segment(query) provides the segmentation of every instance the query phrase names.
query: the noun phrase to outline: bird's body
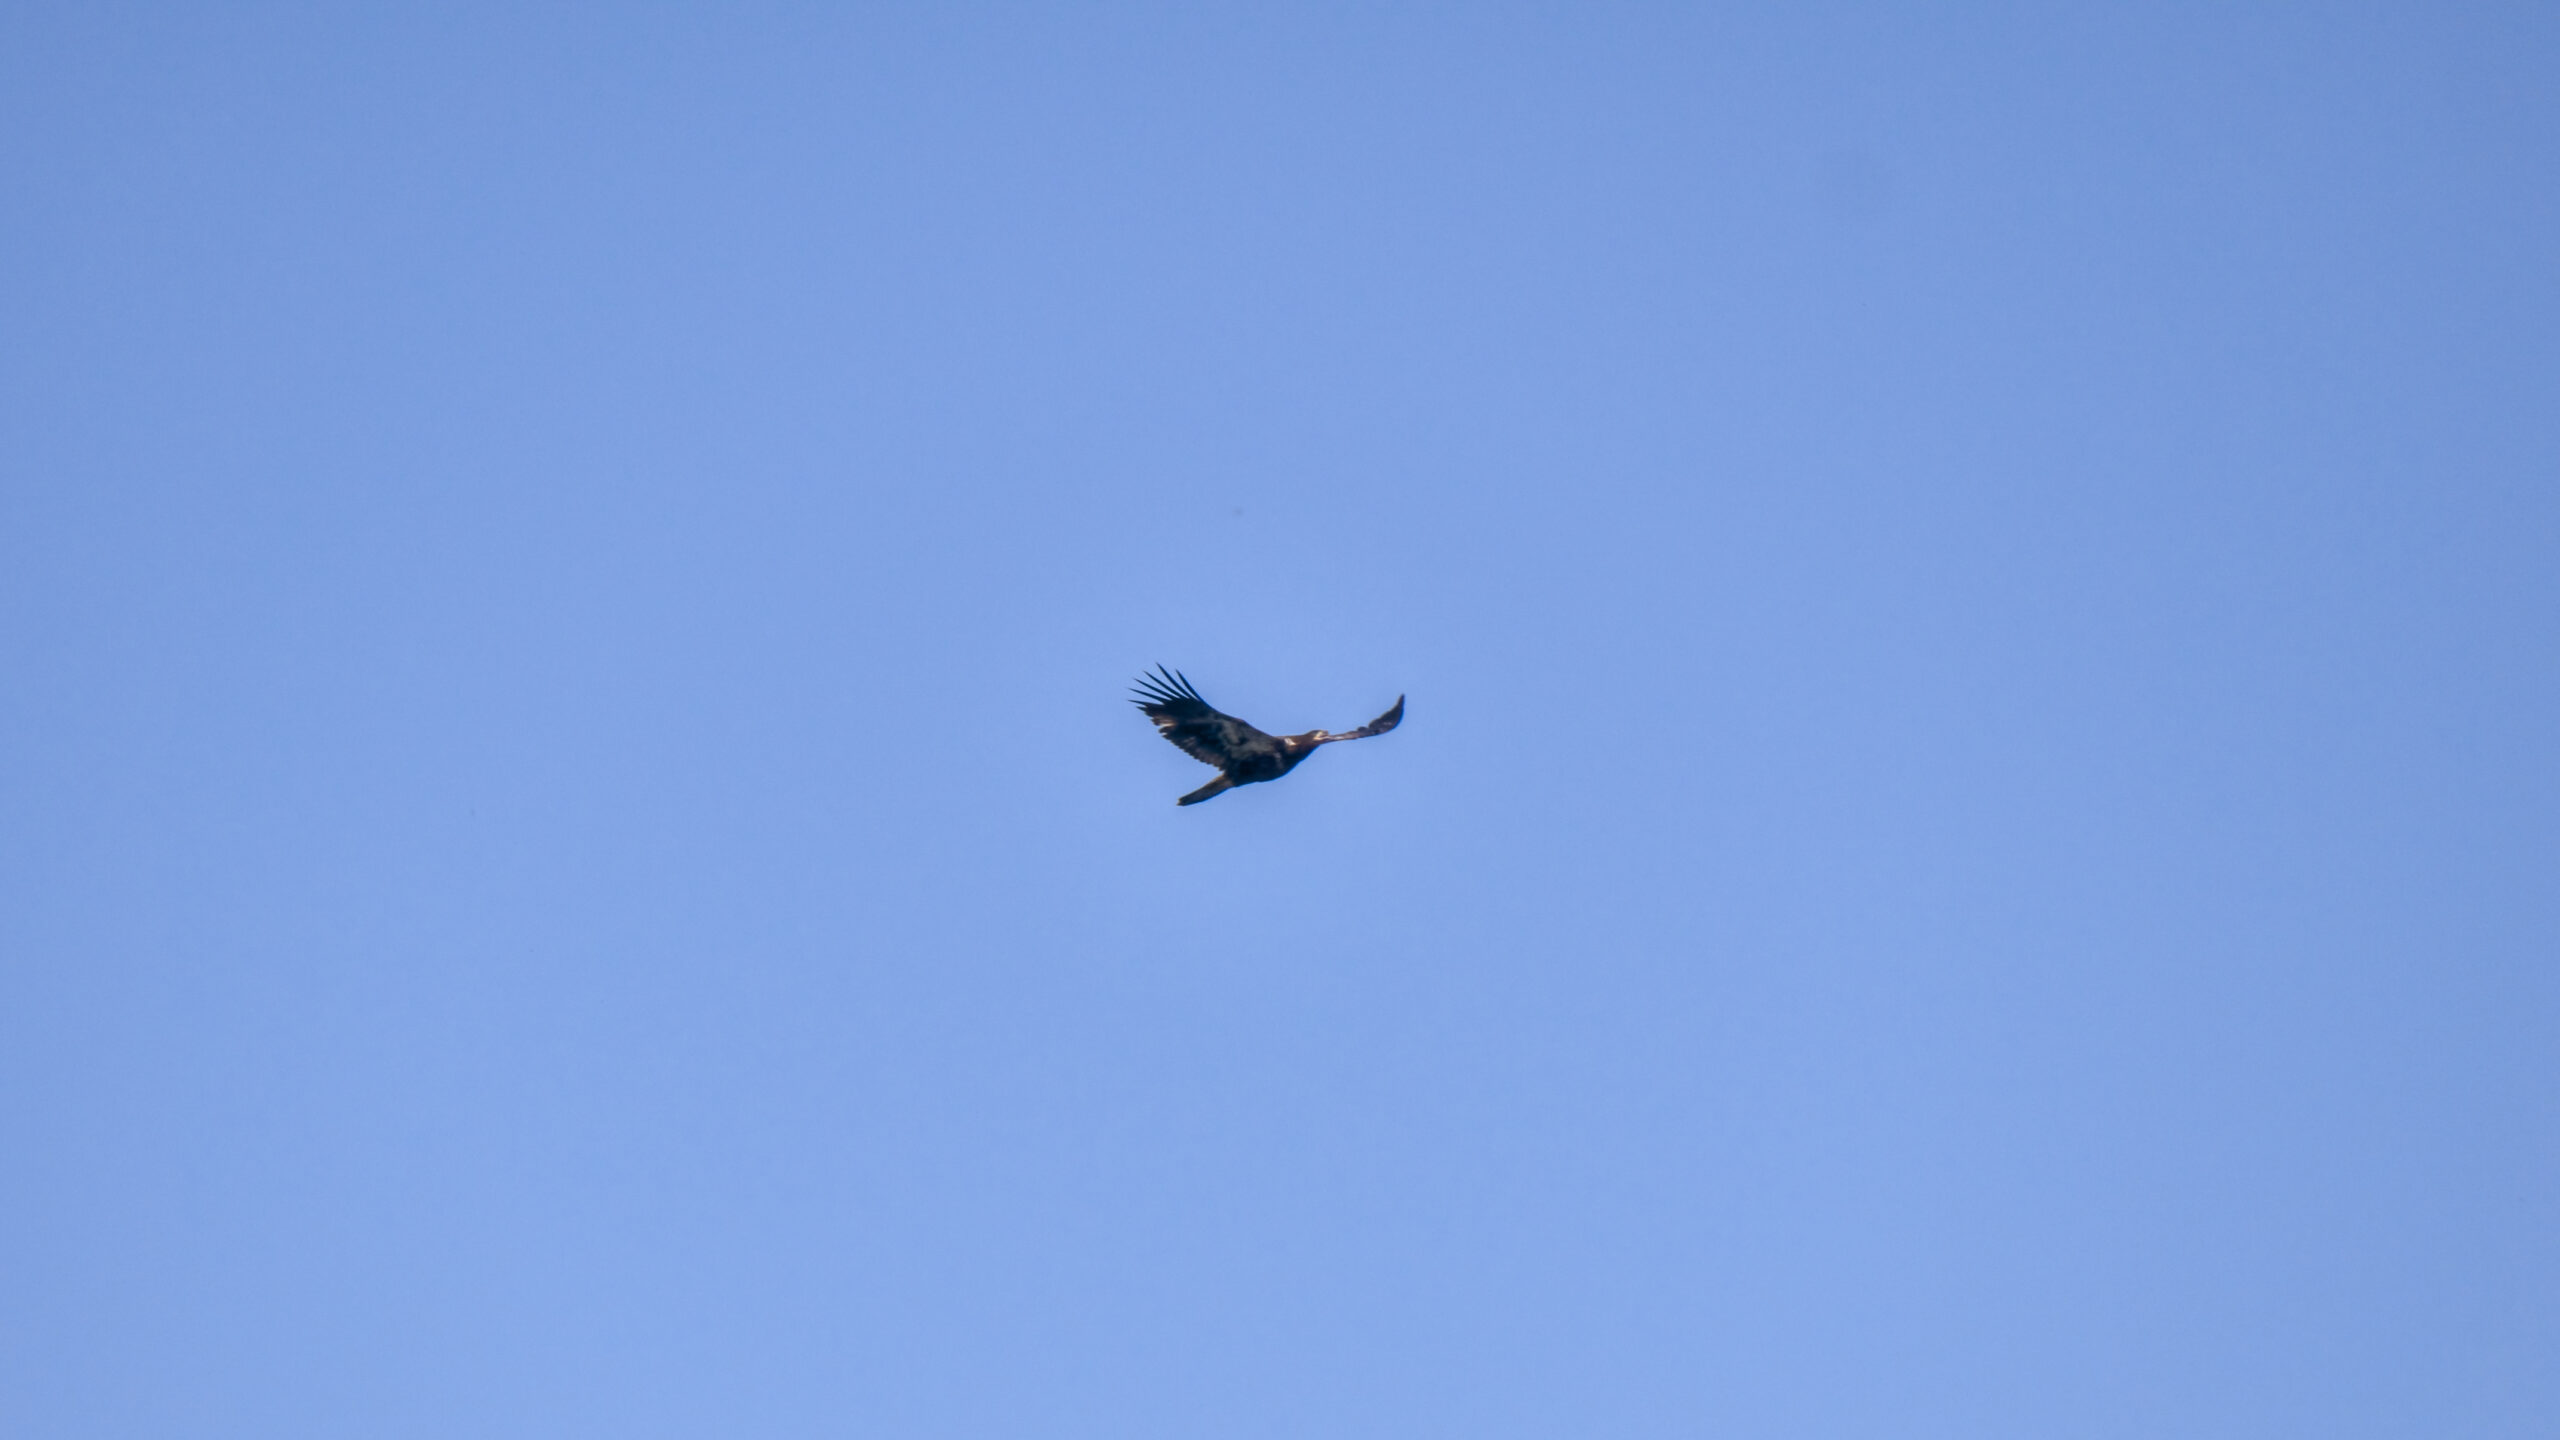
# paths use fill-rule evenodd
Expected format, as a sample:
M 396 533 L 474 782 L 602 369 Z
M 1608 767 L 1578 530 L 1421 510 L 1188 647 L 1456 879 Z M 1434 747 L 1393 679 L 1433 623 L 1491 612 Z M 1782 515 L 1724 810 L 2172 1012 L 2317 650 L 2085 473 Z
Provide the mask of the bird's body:
M 1169 741 L 1194 758 L 1219 769 L 1218 778 L 1176 801 L 1178 805 L 1195 804 L 1236 786 L 1279 779 L 1325 744 L 1382 734 L 1395 728 L 1402 718 L 1404 696 L 1384 714 L 1358 730 L 1340 734 L 1317 730 L 1289 736 L 1273 736 L 1209 706 L 1181 674 L 1158 667 L 1157 674 L 1140 678 L 1136 703 Z

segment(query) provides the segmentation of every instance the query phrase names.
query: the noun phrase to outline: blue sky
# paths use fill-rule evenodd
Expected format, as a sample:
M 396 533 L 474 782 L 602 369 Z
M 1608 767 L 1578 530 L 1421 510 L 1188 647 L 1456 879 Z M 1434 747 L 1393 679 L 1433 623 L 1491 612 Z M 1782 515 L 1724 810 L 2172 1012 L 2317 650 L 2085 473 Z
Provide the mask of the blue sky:
M 2560 115 L 2560 21 L 2537 6 L 26 7 L 0 31 L 0 1417 L 11 1434 L 89 1436 L 2520 1436 L 2560 1423 Z M 1266 729 L 1350 728 L 1409 693 L 1405 727 L 1201 807 L 1171 805 L 1209 773 L 1154 737 L 1122 692 L 1159 661 Z

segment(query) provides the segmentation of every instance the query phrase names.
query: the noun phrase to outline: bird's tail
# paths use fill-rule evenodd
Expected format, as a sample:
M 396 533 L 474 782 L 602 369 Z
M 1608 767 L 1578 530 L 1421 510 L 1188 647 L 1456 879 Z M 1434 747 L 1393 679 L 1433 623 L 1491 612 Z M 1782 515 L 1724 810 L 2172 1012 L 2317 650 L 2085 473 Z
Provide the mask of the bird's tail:
M 1222 774 L 1196 790 L 1179 798 L 1176 802 L 1178 806 L 1187 806 L 1207 800 L 1232 787 L 1235 783 L 1228 775 Z

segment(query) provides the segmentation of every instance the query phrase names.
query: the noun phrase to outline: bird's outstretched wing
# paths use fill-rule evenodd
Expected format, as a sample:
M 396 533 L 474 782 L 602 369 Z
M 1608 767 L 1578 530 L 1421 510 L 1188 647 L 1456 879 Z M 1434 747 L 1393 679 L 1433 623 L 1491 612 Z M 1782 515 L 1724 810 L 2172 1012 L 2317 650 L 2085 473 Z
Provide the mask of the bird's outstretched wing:
M 1389 710 L 1359 729 L 1326 737 L 1327 742 L 1366 738 L 1391 731 L 1399 725 L 1403 717 L 1405 697 L 1401 696 Z
M 1156 675 L 1142 676 L 1136 688 L 1137 704 L 1168 740 L 1198 761 L 1226 770 L 1247 759 L 1278 752 L 1277 740 L 1243 721 L 1213 710 L 1196 692 L 1184 676 L 1158 666 Z

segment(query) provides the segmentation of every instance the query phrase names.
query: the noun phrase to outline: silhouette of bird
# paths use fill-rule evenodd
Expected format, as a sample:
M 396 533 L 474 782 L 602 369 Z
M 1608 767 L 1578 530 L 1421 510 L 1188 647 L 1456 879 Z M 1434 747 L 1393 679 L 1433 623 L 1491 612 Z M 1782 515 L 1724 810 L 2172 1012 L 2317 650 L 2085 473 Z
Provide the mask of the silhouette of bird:
M 1218 778 L 1177 800 L 1177 805 L 1186 806 L 1204 801 L 1238 785 L 1274 780 L 1288 773 L 1322 745 L 1374 736 L 1395 729 L 1403 717 L 1404 696 L 1383 714 L 1358 730 L 1337 734 L 1319 729 L 1297 735 L 1275 737 L 1208 705 L 1180 672 L 1172 672 L 1159 665 L 1153 675 L 1142 676 L 1135 687 L 1136 703 L 1165 738 L 1195 759 L 1220 769 Z

